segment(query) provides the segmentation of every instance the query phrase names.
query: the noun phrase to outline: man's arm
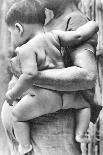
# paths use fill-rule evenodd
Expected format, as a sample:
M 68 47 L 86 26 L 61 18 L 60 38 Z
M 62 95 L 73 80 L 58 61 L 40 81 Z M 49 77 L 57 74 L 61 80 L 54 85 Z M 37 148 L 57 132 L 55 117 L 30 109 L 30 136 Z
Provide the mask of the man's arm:
M 47 70 L 39 72 L 39 73 L 35 80 L 34 79 L 34 84 L 35 84 L 41 87 L 54 90 L 63 91 L 75 91 L 89 89 L 93 88 L 95 84 L 97 70 L 96 72 L 96 62 L 95 58 L 94 53 L 91 52 L 86 50 L 87 45 L 83 44 L 85 45 L 83 45 L 71 53 L 72 63 L 73 61 L 73 66 L 71 67 L 60 69 Z M 95 50 L 91 47 L 90 45 L 91 50 Z
M 79 54 L 77 51 L 77 50 L 71 53 L 70 56 L 72 57 L 72 61 L 73 67 L 64 68 L 64 69 L 47 70 L 40 72 L 36 79 L 34 81 L 35 84 L 42 87 L 54 90 L 63 91 L 71 91 L 91 89 L 95 85 L 96 73 L 96 64 L 95 57 L 93 53 L 89 51 L 88 52 L 85 50 L 86 46 L 84 43 L 84 45 L 80 47 L 84 50 Z M 87 17 L 81 14 L 74 14 L 71 18 L 68 25 L 67 31 L 74 31 L 80 27 L 81 26 L 87 23 L 88 21 Z M 96 42 L 98 41 L 94 39 L 94 44 L 98 43 Z M 94 54 L 95 52 L 93 48 Z M 61 24 L 60 22 L 59 24 Z M 82 53 L 83 51 L 83 54 Z M 82 57 L 83 56 L 83 59 Z
M 88 40 L 90 38 L 97 32 L 98 32 L 99 28 L 95 21 L 89 21 L 88 23 L 84 24 L 85 25 L 79 27 L 77 30 L 73 31 L 64 31 L 56 30 L 52 31 L 54 32 L 54 36 L 55 34 L 58 38 L 61 44 L 61 46 L 73 46 L 78 45 L 83 42 Z

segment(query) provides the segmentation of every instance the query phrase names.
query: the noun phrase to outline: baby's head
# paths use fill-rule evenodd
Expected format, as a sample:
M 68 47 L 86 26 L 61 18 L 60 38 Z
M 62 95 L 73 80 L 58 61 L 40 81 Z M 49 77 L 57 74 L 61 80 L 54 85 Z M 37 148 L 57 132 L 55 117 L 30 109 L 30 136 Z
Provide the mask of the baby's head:
M 9 10 L 6 15 L 6 19 L 5 19 L 9 30 L 11 33 L 11 38 L 13 45 L 15 48 L 19 46 L 20 46 L 25 43 L 35 35 L 37 30 L 39 30 L 39 27 L 44 25 L 45 21 L 45 11 L 40 4 L 35 0 L 22 0 L 18 2 L 14 4 L 13 4 Z

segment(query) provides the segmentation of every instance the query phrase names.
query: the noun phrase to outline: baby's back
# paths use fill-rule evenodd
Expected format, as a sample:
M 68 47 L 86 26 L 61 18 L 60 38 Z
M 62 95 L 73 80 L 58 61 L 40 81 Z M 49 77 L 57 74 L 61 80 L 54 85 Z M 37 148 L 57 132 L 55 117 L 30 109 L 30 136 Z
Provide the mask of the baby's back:
M 31 44 L 33 44 L 30 46 L 33 46 L 35 51 L 34 51 L 36 54 L 36 58 L 38 69 L 39 70 L 53 69 L 57 69 L 64 68 L 64 65 L 62 57 L 61 49 L 60 45 L 59 40 L 58 38 L 55 38 L 54 34 L 51 32 L 46 32 L 48 33 L 43 33 L 38 35 L 34 38 L 31 40 Z

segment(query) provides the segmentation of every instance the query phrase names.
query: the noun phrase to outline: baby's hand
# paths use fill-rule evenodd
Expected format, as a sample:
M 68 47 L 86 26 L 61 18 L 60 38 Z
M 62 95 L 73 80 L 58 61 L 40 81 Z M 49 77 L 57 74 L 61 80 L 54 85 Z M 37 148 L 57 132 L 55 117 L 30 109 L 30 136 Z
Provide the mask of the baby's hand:
M 9 95 L 11 94 L 10 89 L 6 94 L 6 99 L 7 103 L 11 106 L 13 106 L 13 98 Z

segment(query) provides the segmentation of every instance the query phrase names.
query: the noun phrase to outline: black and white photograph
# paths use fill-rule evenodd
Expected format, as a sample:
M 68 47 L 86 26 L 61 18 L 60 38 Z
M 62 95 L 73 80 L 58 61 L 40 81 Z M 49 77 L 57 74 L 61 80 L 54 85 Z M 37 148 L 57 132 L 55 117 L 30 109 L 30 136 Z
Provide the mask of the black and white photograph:
M 103 0 L 0 0 L 0 155 L 103 155 Z

